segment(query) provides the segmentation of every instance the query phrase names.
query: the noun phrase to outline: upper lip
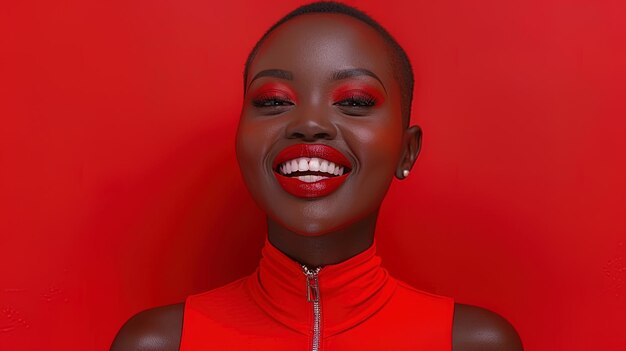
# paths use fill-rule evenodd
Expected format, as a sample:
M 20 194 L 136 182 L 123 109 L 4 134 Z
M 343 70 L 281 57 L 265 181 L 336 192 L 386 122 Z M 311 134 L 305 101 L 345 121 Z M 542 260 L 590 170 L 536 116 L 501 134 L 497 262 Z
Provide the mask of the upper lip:
M 345 155 L 333 147 L 323 144 L 296 144 L 287 147 L 278 153 L 272 164 L 272 168 L 275 169 L 281 164 L 287 161 L 302 157 L 323 159 L 345 167 L 349 169 L 353 168 L 351 163 Z

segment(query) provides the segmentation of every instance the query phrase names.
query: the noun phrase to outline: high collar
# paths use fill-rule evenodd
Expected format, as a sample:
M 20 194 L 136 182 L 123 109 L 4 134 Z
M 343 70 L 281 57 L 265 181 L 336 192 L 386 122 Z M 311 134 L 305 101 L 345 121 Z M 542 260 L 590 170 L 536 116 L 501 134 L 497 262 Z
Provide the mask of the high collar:
M 381 259 L 376 254 L 375 242 L 370 248 L 343 262 L 322 267 L 318 274 L 319 297 L 322 322 L 322 334 L 326 337 L 339 333 L 364 321 L 378 311 L 391 297 L 397 284 L 380 265 Z M 307 300 L 307 280 L 302 265 L 289 258 L 266 240 L 262 253 L 262 258 L 256 272 L 248 278 L 247 284 L 252 297 L 267 314 L 288 327 L 304 334 L 310 334 L 312 319 L 312 303 Z

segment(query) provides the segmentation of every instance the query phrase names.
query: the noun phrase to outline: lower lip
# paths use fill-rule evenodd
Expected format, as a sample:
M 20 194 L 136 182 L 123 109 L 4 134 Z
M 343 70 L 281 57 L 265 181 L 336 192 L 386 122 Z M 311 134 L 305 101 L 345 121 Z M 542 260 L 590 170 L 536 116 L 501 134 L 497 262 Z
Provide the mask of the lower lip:
M 344 183 L 347 178 L 348 174 L 345 174 L 340 176 L 332 177 L 311 183 L 304 182 L 296 178 L 288 177 L 282 175 L 275 172 L 275 175 L 279 183 L 285 191 L 294 196 L 302 198 L 315 198 L 327 196 L 335 191 Z

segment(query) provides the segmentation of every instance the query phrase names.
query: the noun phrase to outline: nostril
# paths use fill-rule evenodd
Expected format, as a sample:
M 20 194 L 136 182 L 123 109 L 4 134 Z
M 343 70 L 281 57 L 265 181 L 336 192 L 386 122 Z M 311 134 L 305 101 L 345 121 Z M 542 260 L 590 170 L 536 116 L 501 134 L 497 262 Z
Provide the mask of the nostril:
M 334 138 L 336 134 L 336 127 L 331 121 L 326 118 L 321 118 L 317 119 L 301 117 L 297 118 L 294 117 L 285 127 L 285 134 L 288 139 L 299 139 L 305 141 L 326 140 L 330 140 Z
M 290 137 L 296 139 L 303 139 L 305 137 L 304 134 L 297 132 L 293 132 L 295 133 L 291 133 Z
M 331 136 L 327 133 L 316 133 L 314 136 L 315 139 L 331 139 Z
M 322 132 L 324 133 L 316 133 L 311 135 L 298 132 L 294 132 L 289 135 L 289 137 L 293 139 L 312 140 L 327 140 L 332 139 L 331 135 L 328 133 Z

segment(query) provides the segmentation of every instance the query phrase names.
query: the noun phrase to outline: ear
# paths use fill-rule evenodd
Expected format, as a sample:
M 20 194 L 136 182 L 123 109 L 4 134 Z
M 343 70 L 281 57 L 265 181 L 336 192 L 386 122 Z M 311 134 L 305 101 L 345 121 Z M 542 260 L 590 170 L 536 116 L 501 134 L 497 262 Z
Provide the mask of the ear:
M 404 171 L 410 171 L 412 168 L 418 156 L 421 149 L 422 131 L 420 127 L 415 125 L 406 129 L 403 136 L 401 157 L 398 164 L 396 172 L 396 177 L 401 180 L 405 178 Z

